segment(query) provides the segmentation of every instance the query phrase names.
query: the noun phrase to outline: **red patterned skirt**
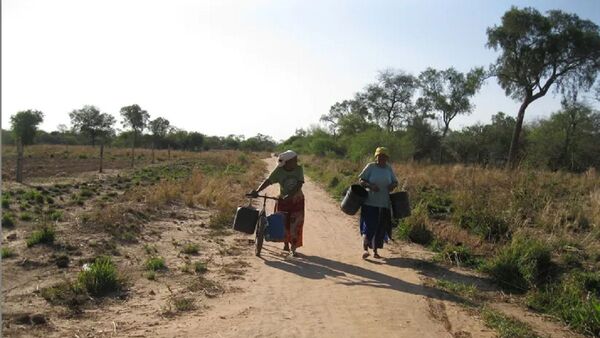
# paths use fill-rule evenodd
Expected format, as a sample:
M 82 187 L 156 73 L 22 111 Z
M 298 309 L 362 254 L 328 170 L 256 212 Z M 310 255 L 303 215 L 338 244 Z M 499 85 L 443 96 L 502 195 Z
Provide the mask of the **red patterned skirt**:
M 304 218 L 304 212 L 305 202 L 303 193 L 301 191 L 284 201 L 278 201 L 275 206 L 275 212 L 279 211 L 286 212 L 285 223 L 285 233 L 284 242 L 289 243 L 296 248 L 301 247 L 303 243 L 302 237 Z

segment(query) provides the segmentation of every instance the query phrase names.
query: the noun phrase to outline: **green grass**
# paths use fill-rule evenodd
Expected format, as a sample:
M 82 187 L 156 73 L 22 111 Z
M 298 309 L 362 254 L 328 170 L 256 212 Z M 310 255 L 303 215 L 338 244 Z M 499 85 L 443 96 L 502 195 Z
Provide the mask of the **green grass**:
M 9 209 L 10 207 L 10 198 L 7 196 L 2 196 L 1 203 L 2 209 Z
M 27 212 L 22 212 L 19 217 L 20 219 L 20 220 L 28 222 L 33 220 L 33 215 L 31 213 Z
M 203 262 L 199 261 L 194 263 L 194 271 L 199 274 L 205 273 L 208 270 L 206 262 Z
M 395 237 L 399 239 L 405 240 L 424 245 L 430 244 L 434 238 L 429 226 L 429 217 L 426 208 L 424 204 L 420 204 L 415 207 L 410 216 L 401 220 L 395 231 Z
M 500 285 L 510 290 L 517 292 L 523 292 L 536 287 L 547 281 L 552 268 L 550 248 L 538 240 L 527 238 L 523 236 L 515 236 L 512 241 L 501 249 L 498 254 L 488 261 L 482 268 L 486 272 Z
M 600 272 L 588 272 L 576 271 L 566 276 L 560 281 L 546 286 L 529 294 L 527 298 L 527 305 L 535 310 L 553 314 L 561 318 L 574 329 L 582 333 L 593 336 L 600 336 Z
M 512 338 L 516 337 L 523 338 L 540 338 L 531 328 L 530 326 L 514 318 L 505 315 L 492 309 L 484 307 L 481 313 L 485 323 L 485 325 L 495 330 L 498 334 L 498 338 Z
M 154 271 L 147 271 L 145 275 L 145 277 L 149 280 L 153 281 L 156 280 L 156 272 Z
M 2 224 L 1 222 L 2 227 L 6 228 L 10 228 L 15 226 L 15 222 L 14 217 L 12 214 L 5 212 L 2 215 Z
M 461 296 L 470 300 L 475 300 L 479 297 L 477 288 L 474 284 L 470 284 L 470 285 L 462 283 L 454 282 L 448 280 L 438 279 L 435 283 L 436 287 L 444 290 L 450 293 L 455 294 Z
M 86 289 L 92 296 L 101 296 L 121 290 L 122 286 L 122 283 L 119 278 L 116 265 L 112 262 L 111 258 L 106 256 L 96 258 L 94 263 L 91 264 L 88 269 L 85 269 L 78 274 L 78 283 Z
M 67 307 L 74 312 L 80 312 L 80 306 L 81 306 L 89 301 L 89 297 L 85 288 L 78 283 L 74 283 L 67 281 L 49 287 L 41 289 L 41 296 L 48 302 L 53 305 L 62 305 Z
M 151 257 L 150 259 L 149 257 L 145 263 L 145 266 L 146 270 L 153 271 L 165 270 L 167 268 L 163 257 Z
M 16 256 L 16 254 L 13 249 L 12 249 L 8 247 L 2 247 L 1 250 L 1 258 L 8 258 Z
M 195 243 L 189 243 L 185 245 L 184 246 L 181 251 L 182 253 L 190 255 L 195 255 L 199 253 L 199 245 Z
M 55 210 L 50 213 L 49 218 L 53 221 L 58 221 L 62 220 L 63 213 L 62 212 L 62 211 Z
M 484 260 L 475 256 L 472 252 L 470 248 L 466 246 L 460 245 L 445 244 L 440 248 L 434 257 L 434 260 L 444 262 L 461 267 L 478 268 L 484 264 Z
M 38 244 L 52 244 L 55 239 L 55 230 L 50 227 L 44 227 L 40 229 L 33 231 L 27 239 L 26 243 L 28 247 L 31 247 Z

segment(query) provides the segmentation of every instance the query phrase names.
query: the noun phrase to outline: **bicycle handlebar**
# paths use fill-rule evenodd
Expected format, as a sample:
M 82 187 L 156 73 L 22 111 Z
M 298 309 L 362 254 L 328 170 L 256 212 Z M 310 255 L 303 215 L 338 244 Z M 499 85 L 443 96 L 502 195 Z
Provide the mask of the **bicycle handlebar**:
M 262 198 L 275 200 L 279 200 L 279 198 L 275 197 L 273 197 L 265 195 L 259 195 L 245 194 L 246 197 L 253 198 Z

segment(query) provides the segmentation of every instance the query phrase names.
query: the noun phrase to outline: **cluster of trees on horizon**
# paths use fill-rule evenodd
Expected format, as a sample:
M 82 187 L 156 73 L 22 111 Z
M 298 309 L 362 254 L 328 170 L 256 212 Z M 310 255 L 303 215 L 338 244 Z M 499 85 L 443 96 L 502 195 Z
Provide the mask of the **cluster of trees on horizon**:
M 464 74 L 453 68 L 440 70 L 429 68 L 415 76 L 402 71 L 387 70 L 380 73 L 376 82 L 368 85 L 351 99 L 335 103 L 321 119 L 328 129 L 316 127 L 309 130 L 300 130 L 280 146 L 321 155 L 329 154 L 360 160 L 378 145 L 387 145 L 396 159 L 449 163 L 456 162 L 513 167 L 527 165 L 555 170 L 583 171 L 591 167 L 600 168 L 600 113 L 579 98 L 581 93 L 592 90 L 600 69 L 600 28 L 592 22 L 558 10 L 551 10 L 544 15 L 532 8 L 520 9 L 513 7 L 503 15 L 501 25 L 487 28 L 488 47 L 501 52 L 496 62 L 487 69 L 477 67 Z M 515 119 L 502 111 L 493 116 L 490 124 L 478 124 L 455 131 L 450 130 L 450 124 L 457 115 L 470 113 L 473 108 L 471 101 L 486 80 L 494 76 L 507 95 L 521 103 Z M 551 89 L 562 95 L 562 108 L 548 117 L 524 126 L 524 117 L 527 107 L 547 94 Z M 596 88 L 595 100 L 600 101 L 600 83 Z
M 487 69 L 476 67 L 465 73 L 450 68 L 441 70 L 429 68 L 415 76 L 402 71 L 387 70 L 380 72 L 376 82 L 368 85 L 352 98 L 335 103 L 321 119 L 327 128 L 316 127 L 309 130 L 301 130 L 277 147 L 293 148 L 301 152 L 344 157 L 359 160 L 379 145 L 388 145 L 395 159 L 448 163 L 457 162 L 514 167 L 520 164 L 528 164 L 553 170 L 583 171 L 590 167 L 600 168 L 600 113 L 579 99 L 579 93 L 591 91 L 600 70 L 600 30 L 597 25 L 576 15 L 553 10 L 544 15 L 532 8 L 520 9 L 513 7 L 503 15 L 501 25 L 488 28 L 488 47 L 500 52 L 498 59 Z M 116 134 L 114 117 L 93 106 L 86 106 L 70 113 L 71 129 L 62 124 L 57 131 L 47 133 L 36 129 L 43 118 L 42 112 L 29 110 L 11 116 L 12 134 L 2 131 L 3 144 L 32 144 L 35 136 L 37 143 L 72 144 L 94 144 L 132 147 L 132 165 L 135 146 L 189 150 L 196 151 L 212 149 L 238 149 L 256 151 L 272 151 L 278 144 L 270 137 L 262 134 L 246 139 L 242 136 L 230 135 L 226 137 L 207 136 L 197 132 L 189 132 L 173 127 L 167 119 L 161 117 L 151 120 L 147 112 L 135 104 L 120 109 L 126 131 Z M 490 124 L 476 124 L 455 132 L 449 127 L 456 116 L 470 113 L 474 108 L 471 100 L 485 81 L 494 76 L 507 95 L 521 103 L 515 119 L 502 111 L 493 116 Z M 562 108 L 548 118 L 524 125 L 524 116 L 528 106 L 548 93 L 552 89 L 563 96 Z M 596 99 L 600 102 L 600 84 L 596 89 Z

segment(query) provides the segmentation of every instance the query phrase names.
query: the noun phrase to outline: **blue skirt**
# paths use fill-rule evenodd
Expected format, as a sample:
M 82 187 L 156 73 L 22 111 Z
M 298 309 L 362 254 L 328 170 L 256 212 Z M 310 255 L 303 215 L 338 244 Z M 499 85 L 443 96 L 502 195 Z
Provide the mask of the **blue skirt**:
M 386 237 L 391 238 L 391 212 L 389 208 L 383 208 L 366 205 L 362 205 L 361 209 L 360 224 L 360 232 L 364 237 L 364 245 L 372 249 L 376 249 L 383 248 L 384 241 Z

